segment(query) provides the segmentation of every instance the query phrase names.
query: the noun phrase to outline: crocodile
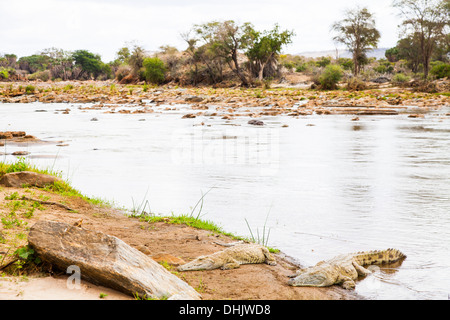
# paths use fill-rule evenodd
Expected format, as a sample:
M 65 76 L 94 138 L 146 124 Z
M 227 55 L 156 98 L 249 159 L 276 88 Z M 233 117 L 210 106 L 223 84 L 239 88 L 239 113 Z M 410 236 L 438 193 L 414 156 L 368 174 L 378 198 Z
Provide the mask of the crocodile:
M 220 268 L 226 270 L 238 268 L 243 264 L 254 264 L 265 263 L 272 266 L 276 265 L 276 261 L 267 248 L 263 246 L 256 244 L 237 242 L 238 243 L 225 244 L 217 243 L 217 244 L 230 247 L 209 255 L 201 256 L 192 261 L 178 267 L 179 272 L 180 271 L 211 270 Z
M 339 255 L 329 260 L 319 262 L 314 266 L 298 270 L 296 274 L 289 276 L 292 278 L 287 283 L 292 286 L 300 286 L 323 287 L 329 286 L 337 284 L 348 290 L 355 288 L 355 280 L 360 276 L 365 277 L 373 272 L 364 266 L 387 264 L 396 262 L 405 259 L 406 255 L 396 249 L 388 249 L 386 250 L 361 252 L 356 253 Z

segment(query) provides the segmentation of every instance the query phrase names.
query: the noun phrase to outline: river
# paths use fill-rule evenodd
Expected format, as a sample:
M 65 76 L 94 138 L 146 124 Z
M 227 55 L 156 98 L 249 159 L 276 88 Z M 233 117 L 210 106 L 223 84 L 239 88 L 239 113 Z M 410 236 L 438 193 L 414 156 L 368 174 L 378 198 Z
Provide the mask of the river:
M 180 118 L 186 112 L 182 106 L 176 110 L 142 114 L 107 114 L 100 110 L 81 110 L 77 104 L 5 104 L 0 104 L 0 131 L 22 131 L 53 143 L 22 145 L 7 144 L 2 148 L 2 161 L 14 161 L 13 151 L 30 151 L 29 161 L 37 166 L 62 171 L 63 177 L 85 194 L 113 201 L 116 206 L 130 209 L 139 207 L 157 214 L 192 214 L 215 222 L 225 230 L 242 236 L 266 238 L 269 246 L 277 248 L 308 266 L 342 253 L 391 248 L 396 248 L 408 255 L 401 265 L 381 269 L 357 283 L 356 292 L 369 299 L 449 299 L 450 288 L 450 117 L 443 116 L 448 110 L 426 115 L 422 118 L 409 118 L 405 115 L 391 116 L 360 116 L 360 121 L 351 121 L 352 115 L 307 116 L 296 119 L 286 116 L 260 118 L 266 124 L 261 127 L 247 124 L 249 118 L 241 117 L 230 121 L 215 117 Z M 203 208 L 192 210 L 203 194 Z M 67 108 L 71 109 L 68 115 L 61 112 Z M 57 146 L 59 140 L 65 146 Z

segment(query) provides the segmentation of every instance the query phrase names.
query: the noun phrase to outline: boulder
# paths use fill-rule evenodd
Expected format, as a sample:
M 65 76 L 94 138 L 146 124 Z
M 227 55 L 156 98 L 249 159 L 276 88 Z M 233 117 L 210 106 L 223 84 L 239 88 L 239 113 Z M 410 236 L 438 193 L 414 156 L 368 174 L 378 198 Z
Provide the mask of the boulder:
M 198 103 L 204 101 L 202 100 L 206 100 L 202 97 L 197 96 L 189 95 L 185 97 L 185 101 L 187 102 Z
M 16 172 L 5 174 L 0 180 L 0 185 L 8 187 L 22 188 L 24 185 L 29 186 L 33 186 L 42 188 L 53 184 L 57 181 L 60 181 L 60 179 L 54 176 L 27 171 L 20 172 Z
M 251 120 L 247 122 L 249 123 L 247 124 L 259 126 L 263 126 L 264 124 L 264 122 L 260 120 Z
M 168 271 L 155 261 L 138 250 L 128 245 L 116 237 L 60 222 L 46 221 L 38 221 L 31 229 L 28 237 L 30 246 L 34 248 L 39 257 L 65 272 L 69 266 L 76 266 L 80 268 L 81 278 L 91 283 L 111 288 L 129 294 L 157 298 L 196 300 L 201 298 L 200 294 L 186 283 Z

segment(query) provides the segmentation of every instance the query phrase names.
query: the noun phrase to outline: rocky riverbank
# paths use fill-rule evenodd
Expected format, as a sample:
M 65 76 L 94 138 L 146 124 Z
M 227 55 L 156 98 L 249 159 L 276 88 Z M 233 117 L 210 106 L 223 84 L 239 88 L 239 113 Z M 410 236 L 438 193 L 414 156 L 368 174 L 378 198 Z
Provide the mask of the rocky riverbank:
M 80 104 L 78 108 L 87 109 L 104 110 L 105 113 L 150 113 L 170 110 L 178 105 L 188 105 L 191 111 L 185 115 L 186 119 L 200 116 L 219 117 L 230 120 L 236 117 L 245 116 L 255 118 L 266 116 L 286 115 L 295 117 L 316 114 L 324 115 L 335 114 L 370 115 L 396 115 L 400 114 L 415 115 L 437 110 L 450 104 L 447 80 L 440 85 L 442 92 L 432 93 L 415 92 L 410 89 L 388 87 L 370 89 L 362 91 L 351 91 L 343 90 L 327 91 L 293 88 L 276 88 L 272 89 L 252 88 L 213 88 L 209 87 L 191 88 L 180 88 L 175 86 L 151 87 L 144 85 L 121 85 L 111 82 L 85 81 L 83 82 L 58 82 L 54 83 L 36 82 L 26 82 L 4 83 L 0 85 L 0 103 L 30 103 L 35 102 Z M 124 106 L 131 107 L 124 110 Z

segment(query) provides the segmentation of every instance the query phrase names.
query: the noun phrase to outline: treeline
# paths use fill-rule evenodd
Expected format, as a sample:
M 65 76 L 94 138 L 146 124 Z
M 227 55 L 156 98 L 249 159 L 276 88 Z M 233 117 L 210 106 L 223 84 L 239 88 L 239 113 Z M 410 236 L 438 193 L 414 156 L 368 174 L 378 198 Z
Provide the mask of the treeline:
M 187 45 L 184 52 L 170 46 L 162 46 L 158 52 L 150 54 L 141 46 L 137 44 L 124 46 L 117 51 L 115 60 L 107 63 L 103 62 L 100 56 L 86 50 L 78 50 L 71 52 L 55 48 L 46 49 L 36 54 L 19 58 L 13 54 L 0 54 L 0 80 L 81 80 L 94 79 L 98 80 L 115 79 L 121 83 L 135 83 L 143 81 L 156 84 L 172 82 L 182 85 L 216 84 L 239 81 L 243 86 L 260 85 L 275 79 L 282 79 L 287 72 L 298 72 L 311 74 L 317 85 L 331 89 L 345 76 L 354 80 L 371 78 L 382 75 L 400 81 L 405 81 L 412 77 L 426 79 L 450 77 L 450 45 L 449 26 L 450 4 L 449 0 L 393 0 L 393 6 L 398 9 L 403 20 L 400 26 L 402 37 L 394 48 L 387 49 L 385 59 L 368 58 L 372 49 L 377 48 L 380 37 L 373 14 L 366 8 L 357 7 L 346 12 L 344 18 L 332 24 L 333 40 L 338 44 L 343 45 L 352 53 L 352 58 L 324 57 L 313 59 L 292 55 L 281 55 L 282 49 L 292 42 L 295 32 L 290 30 L 282 30 L 277 24 L 270 30 L 259 31 L 250 23 L 237 24 L 233 21 L 214 21 L 197 25 L 181 35 Z

